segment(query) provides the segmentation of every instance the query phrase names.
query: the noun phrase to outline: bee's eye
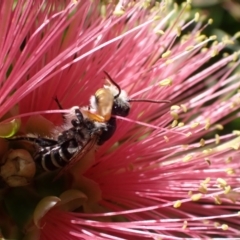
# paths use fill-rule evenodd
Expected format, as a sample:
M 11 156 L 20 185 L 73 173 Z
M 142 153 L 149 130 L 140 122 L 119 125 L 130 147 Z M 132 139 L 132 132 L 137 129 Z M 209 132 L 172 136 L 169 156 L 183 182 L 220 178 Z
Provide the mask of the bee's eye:
M 125 105 L 120 104 L 122 105 L 118 104 L 114 104 L 112 110 L 112 114 L 115 115 L 125 117 L 129 114 L 130 109 L 129 105 L 127 105 L 123 104 Z

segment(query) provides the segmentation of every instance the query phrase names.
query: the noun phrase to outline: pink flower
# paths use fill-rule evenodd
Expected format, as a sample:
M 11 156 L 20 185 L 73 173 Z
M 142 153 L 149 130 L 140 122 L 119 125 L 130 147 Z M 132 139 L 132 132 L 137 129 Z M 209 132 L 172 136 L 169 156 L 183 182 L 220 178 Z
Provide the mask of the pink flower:
M 185 238 L 202 239 L 213 237 L 220 238 L 237 238 L 239 234 L 239 158 L 239 131 L 221 135 L 223 125 L 238 117 L 239 99 L 237 74 L 232 74 L 238 66 L 237 53 L 224 57 L 207 67 L 203 65 L 222 51 L 227 44 L 231 44 L 237 36 L 217 42 L 215 36 L 208 37 L 199 34 L 206 27 L 199 20 L 198 13 L 193 20 L 188 18 L 189 3 L 178 9 L 165 1 L 152 8 L 143 1 L 119 1 L 118 5 L 104 4 L 99 1 L 29 1 L 6 2 L 1 3 L 0 24 L 1 31 L 0 50 L 1 73 L 0 114 L 0 136 L 7 138 L 17 134 L 37 133 L 41 136 L 50 136 L 56 127 L 62 125 L 62 117 L 60 113 L 69 113 L 69 108 L 76 105 L 81 107 L 89 105 L 89 97 L 105 84 L 103 71 L 107 71 L 122 89 L 126 90 L 130 98 L 147 99 L 163 99 L 170 100 L 172 104 L 132 103 L 128 118 L 117 117 L 117 129 L 114 135 L 95 152 L 91 151 L 58 181 L 52 182 L 52 176 L 48 174 L 34 177 L 36 170 L 26 171 L 32 149 L 21 145 L 12 150 L 3 138 L 1 141 L 1 176 L 5 185 L 11 186 L 17 182 L 22 187 L 3 190 L 1 194 L 2 202 L 0 211 L 5 213 L 8 224 L 0 222 L 3 236 L 7 238 L 21 238 L 23 233 L 31 239 L 181 239 Z M 12 170 L 16 159 L 24 171 L 10 174 L 8 169 Z M 55 95 L 66 110 L 56 110 Z M 22 186 L 30 182 L 29 186 Z

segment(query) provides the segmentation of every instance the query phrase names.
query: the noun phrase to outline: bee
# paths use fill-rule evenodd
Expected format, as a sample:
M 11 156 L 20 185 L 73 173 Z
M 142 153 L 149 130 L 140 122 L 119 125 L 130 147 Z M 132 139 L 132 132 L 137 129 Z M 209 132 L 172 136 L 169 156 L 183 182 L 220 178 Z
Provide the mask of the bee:
M 114 81 L 108 73 L 104 71 L 108 79 L 108 83 L 96 91 L 94 95 L 90 97 L 90 106 L 81 108 L 77 107 L 71 108 L 71 113 L 64 115 L 64 117 L 66 124 L 56 138 L 49 138 L 21 136 L 8 139 L 11 141 L 26 141 L 34 143 L 37 146 L 37 150 L 34 156 L 34 159 L 37 165 L 44 171 L 53 171 L 59 169 L 63 169 L 60 171 L 65 171 L 74 165 L 76 162 L 81 160 L 89 151 L 94 151 L 112 137 L 115 132 L 117 127 L 116 116 L 124 117 L 128 116 L 131 108 L 130 103 L 136 101 L 148 102 L 169 103 L 169 101 L 163 100 L 156 101 L 150 100 L 142 100 L 130 99 L 125 91 L 121 89 L 119 85 Z M 57 98 L 55 100 L 61 110 L 62 107 Z

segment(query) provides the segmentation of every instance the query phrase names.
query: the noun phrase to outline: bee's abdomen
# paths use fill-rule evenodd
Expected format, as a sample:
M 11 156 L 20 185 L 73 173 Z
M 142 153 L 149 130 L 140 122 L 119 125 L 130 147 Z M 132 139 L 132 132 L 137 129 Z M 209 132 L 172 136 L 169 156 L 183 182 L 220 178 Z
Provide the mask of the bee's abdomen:
M 35 158 L 36 163 L 45 171 L 53 171 L 63 167 L 68 164 L 73 156 L 76 152 L 81 150 L 81 146 L 77 144 L 75 140 L 70 140 L 72 141 L 68 141 L 63 144 L 59 146 L 56 145 L 56 146 L 49 148 L 43 152 L 40 152 Z

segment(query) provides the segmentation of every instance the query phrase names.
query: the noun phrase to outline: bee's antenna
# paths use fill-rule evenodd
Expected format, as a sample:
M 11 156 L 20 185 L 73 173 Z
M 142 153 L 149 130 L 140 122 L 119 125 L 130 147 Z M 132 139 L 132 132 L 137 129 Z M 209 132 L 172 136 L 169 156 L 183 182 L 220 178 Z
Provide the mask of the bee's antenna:
M 158 103 L 171 103 L 171 101 L 167 100 L 160 100 L 146 99 L 129 99 L 128 102 L 143 102 Z
M 121 89 L 119 85 L 115 82 L 107 72 L 103 70 L 103 71 L 106 75 L 112 84 L 115 85 L 118 90 L 118 94 L 114 96 L 114 99 L 118 98 L 121 93 Z

